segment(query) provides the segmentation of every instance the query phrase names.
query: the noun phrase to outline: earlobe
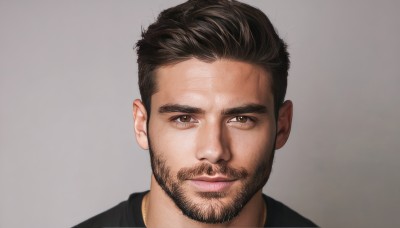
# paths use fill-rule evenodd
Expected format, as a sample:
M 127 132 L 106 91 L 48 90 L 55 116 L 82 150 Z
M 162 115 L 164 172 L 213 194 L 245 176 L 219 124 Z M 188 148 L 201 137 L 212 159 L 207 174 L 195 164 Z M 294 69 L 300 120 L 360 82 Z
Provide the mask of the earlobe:
M 146 150 L 149 148 L 147 134 L 147 121 L 148 115 L 147 117 L 147 112 L 142 102 L 138 99 L 136 99 L 133 103 L 133 109 L 134 127 L 136 139 L 141 148 L 146 149 Z
M 276 140 L 275 149 L 279 149 L 283 147 L 287 141 L 289 137 L 291 129 L 293 110 L 293 106 L 292 101 L 288 100 L 281 105 L 277 119 L 277 133 Z

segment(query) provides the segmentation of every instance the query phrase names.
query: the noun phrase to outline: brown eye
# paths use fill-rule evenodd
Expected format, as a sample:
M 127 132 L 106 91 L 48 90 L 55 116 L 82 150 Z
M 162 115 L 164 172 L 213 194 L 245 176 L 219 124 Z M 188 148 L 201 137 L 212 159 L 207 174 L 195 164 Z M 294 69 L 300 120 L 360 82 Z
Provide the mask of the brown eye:
M 186 123 L 191 121 L 191 116 L 187 115 L 182 115 L 184 116 L 181 116 L 177 119 L 181 122 L 185 122 Z
M 173 124 L 173 126 L 179 129 L 189 129 L 195 126 L 195 125 L 200 122 L 192 116 L 190 115 L 181 115 L 173 117 L 170 119 Z
M 236 121 L 242 123 L 246 123 L 248 121 L 248 117 L 244 116 L 237 116 L 236 119 Z
M 257 120 L 255 117 L 245 116 L 235 116 L 233 117 L 226 122 L 229 124 L 229 125 L 238 129 L 247 130 L 249 130 L 256 126 L 257 122 Z

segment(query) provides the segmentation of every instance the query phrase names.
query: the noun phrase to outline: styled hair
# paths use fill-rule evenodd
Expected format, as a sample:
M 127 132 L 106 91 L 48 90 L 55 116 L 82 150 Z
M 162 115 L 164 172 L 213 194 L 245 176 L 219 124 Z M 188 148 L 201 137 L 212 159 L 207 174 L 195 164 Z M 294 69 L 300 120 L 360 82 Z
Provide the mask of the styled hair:
M 139 87 L 142 100 L 148 112 L 150 113 L 151 96 L 156 92 L 157 88 L 154 72 L 159 67 L 180 62 L 194 58 L 207 62 L 212 62 L 219 59 L 228 59 L 246 62 L 260 66 L 272 75 L 272 92 L 274 99 L 275 114 L 277 113 L 281 104 L 283 103 L 286 92 L 288 71 L 290 63 L 286 44 L 278 35 L 272 24 L 264 13 L 258 9 L 246 4 L 231 0 L 190 0 L 177 6 L 162 11 L 155 22 L 149 26 L 147 30 L 142 30 L 142 38 L 136 44 L 138 59 Z

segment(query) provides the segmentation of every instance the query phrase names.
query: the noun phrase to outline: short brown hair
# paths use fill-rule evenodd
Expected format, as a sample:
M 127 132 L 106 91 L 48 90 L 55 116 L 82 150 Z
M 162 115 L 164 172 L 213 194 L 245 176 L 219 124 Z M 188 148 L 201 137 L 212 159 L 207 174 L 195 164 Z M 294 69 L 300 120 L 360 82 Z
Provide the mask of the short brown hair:
M 286 44 L 278 35 L 273 26 L 265 14 L 257 8 L 232 0 L 191 0 L 161 12 L 156 21 L 149 26 L 147 30 L 142 31 L 142 38 L 136 43 L 138 59 L 139 79 L 139 87 L 142 99 L 148 112 L 150 113 L 151 96 L 157 91 L 154 72 L 159 67 L 180 62 L 193 58 L 208 62 L 223 58 L 242 61 L 261 66 L 272 75 L 272 91 L 274 98 L 275 113 L 277 113 L 281 104 L 283 103 L 286 91 L 288 71 L 290 63 Z

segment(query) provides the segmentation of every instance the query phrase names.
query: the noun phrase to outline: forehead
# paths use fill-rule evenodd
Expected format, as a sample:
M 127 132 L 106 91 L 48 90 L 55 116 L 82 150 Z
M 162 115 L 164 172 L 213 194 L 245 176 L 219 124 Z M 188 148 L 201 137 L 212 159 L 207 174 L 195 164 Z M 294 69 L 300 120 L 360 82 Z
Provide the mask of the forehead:
M 206 105 L 224 108 L 233 105 L 238 105 L 246 103 L 258 103 L 267 105 L 272 102 L 271 81 L 271 77 L 269 73 L 259 66 L 240 61 L 221 59 L 211 62 L 204 62 L 194 58 L 173 65 L 163 66 L 156 70 L 155 74 L 157 86 L 157 92 L 153 94 L 152 101 L 161 105 L 165 103 L 184 103 L 192 105 L 198 102 L 199 106 Z

